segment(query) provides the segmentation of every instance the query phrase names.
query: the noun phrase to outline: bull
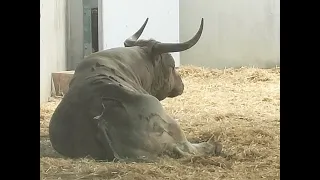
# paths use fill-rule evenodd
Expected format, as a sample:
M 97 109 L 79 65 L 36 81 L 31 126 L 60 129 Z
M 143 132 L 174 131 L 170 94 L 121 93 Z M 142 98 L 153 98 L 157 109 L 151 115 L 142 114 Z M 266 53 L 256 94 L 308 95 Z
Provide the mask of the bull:
M 71 158 L 81 158 L 89 156 L 97 160 L 124 160 L 155 159 L 161 155 L 166 154 L 172 157 L 178 157 L 194 155 L 218 155 L 222 148 L 221 144 L 211 140 L 200 143 L 192 143 L 188 141 L 178 122 L 165 113 L 160 101 L 168 97 L 172 98 L 181 95 L 184 89 L 184 85 L 180 76 L 175 68 L 175 61 L 169 53 L 185 51 L 195 45 L 201 37 L 204 22 L 202 17 L 200 27 L 195 36 L 188 41 L 181 43 L 162 43 L 153 39 L 145 40 L 138 40 L 148 21 L 148 17 L 139 30 L 124 42 L 124 46 L 96 52 L 84 58 L 75 69 L 74 75 L 69 85 L 69 89 L 55 110 L 50 120 L 49 129 L 49 136 L 52 146 L 59 154 Z

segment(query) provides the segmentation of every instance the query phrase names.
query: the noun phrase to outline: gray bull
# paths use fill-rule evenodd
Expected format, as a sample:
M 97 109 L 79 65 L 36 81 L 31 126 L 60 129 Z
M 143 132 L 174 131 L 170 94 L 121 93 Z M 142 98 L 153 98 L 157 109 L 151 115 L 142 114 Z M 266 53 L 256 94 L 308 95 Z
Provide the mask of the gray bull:
M 167 97 L 175 97 L 182 94 L 184 87 L 180 75 L 176 72 L 174 58 L 168 53 L 184 51 L 195 45 L 200 38 L 203 28 L 203 18 L 197 34 L 189 41 L 182 43 L 162 43 L 152 39 L 148 40 L 138 40 L 147 23 L 148 18 L 141 28 L 131 37 L 124 42 L 125 47 L 114 48 L 94 53 L 85 58 L 76 68 L 74 76 L 69 85 L 69 89 L 52 115 L 49 127 L 50 140 L 54 149 L 62 155 L 72 158 L 79 158 L 89 156 L 95 159 L 104 160 L 111 160 L 116 159 L 120 160 L 129 159 L 136 160 L 141 159 L 153 159 L 162 154 L 178 156 L 199 155 L 212 155 L 219 154 L 222 148 L 221 144 L 211 141 L 194 144 L 189 142 L 177 122 L 166 114 L 160 102 Z

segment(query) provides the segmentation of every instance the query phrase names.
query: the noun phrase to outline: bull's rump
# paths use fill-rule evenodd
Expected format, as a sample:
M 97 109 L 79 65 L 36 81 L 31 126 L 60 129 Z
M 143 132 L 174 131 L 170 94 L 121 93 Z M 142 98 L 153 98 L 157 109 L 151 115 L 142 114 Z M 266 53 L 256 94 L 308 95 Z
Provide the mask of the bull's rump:
M 94 118 L 104 113 L 101 117 L 104 121 L 113 146 L 117 153 L 123 156 L 129 156 L 144 155 L 151 151 L 157 151 L 159 148 L 148 138 L 152 124 L 149 114 L 157 114 L 161 118 L 163 111 L 162 107 L 159 101 L 152 96 L 138 92 L 128 90 L 118 84 L 106 79 L 102 80 L 88 80 L 81 84 L 74 84 L 69 90 L 62 100 L 53 114 L 50 122 L 49 129 L 50 139 L 53 146 L 59 153 L 68 157 L 84 157 L 89 155 L 96 159 L 105 159 L 108 155 L 108 159 L 113 159 L 113 153 L 110 148 L 106 150 L 97 139 L 98 129 L 97 122 Z
M 91 114 L 89 109 L 90 105 L 93 105 L 88 99 L 92 98 L 92 92 L 88 91 L 87 89 L 80 86 L 76 86 L 69 89 L 55 110 L 51 118 L 49 126 L 49 134 L 50 140 L 54 149 L 61 154 L 68 157 L 75 158 L 84 157 L 90 154 L 94 158 L 100 159 L 104 159 L 107 155 L 105 151 L 100 144 L 96 139 L 96 127 L 92 120 Z

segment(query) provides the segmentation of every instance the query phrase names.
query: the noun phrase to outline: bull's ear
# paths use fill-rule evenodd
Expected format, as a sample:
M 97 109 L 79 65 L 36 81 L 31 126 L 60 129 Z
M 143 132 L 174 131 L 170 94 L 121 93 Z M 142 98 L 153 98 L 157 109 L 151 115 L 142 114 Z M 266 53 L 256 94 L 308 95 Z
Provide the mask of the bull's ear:
M 153 65 L 156 66 L 159 64 L 162 58 L 161 54 L 159 55 L 155 55 L 151 58 L 152 62 Z
M 161 54 L 158 53 L 154 51 L 154 46 L 160 42 L 158 42 L 152 39 L 150 39 L 147 44 L 148 44 L 147 47 L 147 52 L 149 56 L 151 61 L 152 61 L 152 63 L 154 66 L 158 64 L 162 58 Z

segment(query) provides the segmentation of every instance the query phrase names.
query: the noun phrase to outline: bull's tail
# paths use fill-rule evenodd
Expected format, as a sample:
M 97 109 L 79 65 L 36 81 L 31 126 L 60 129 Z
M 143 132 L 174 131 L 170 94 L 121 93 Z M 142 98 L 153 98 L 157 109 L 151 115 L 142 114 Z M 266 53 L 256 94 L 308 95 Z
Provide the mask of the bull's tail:
M 103 109 L 101 114 L 97 116 L 96 115 L 93 119 L 97 121 L 98 131 L 99 131 L 98 135 L 98 139 L 102 144 L 102 145 L 105 149 L 107 152 L 111 149 L 112 152 L 115 159 L 121 161 L 122 159 L 116 151 L 114 147 L 113 146 L 111 139 L 109 137 L 108 132 L 107 123 L 102 117 L 104 113 L 105 109 L 105 107 L 103 103 L 102 102 Z

